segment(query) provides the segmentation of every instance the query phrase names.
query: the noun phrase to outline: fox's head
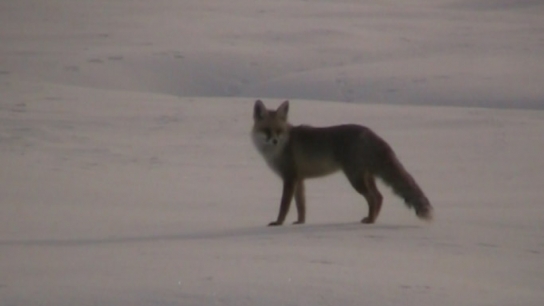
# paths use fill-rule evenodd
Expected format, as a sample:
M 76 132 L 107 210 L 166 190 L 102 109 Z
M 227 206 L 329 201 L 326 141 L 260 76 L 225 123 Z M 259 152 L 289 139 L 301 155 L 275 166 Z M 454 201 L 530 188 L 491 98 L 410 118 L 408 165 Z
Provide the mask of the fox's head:
M 287 120 L 287 116 L 289 107 L 289 102 L 285 101 L 275 110 L 268 110 L 260 99 L 255 102 L 253 115 L 254 123 L 252 131 L 252 139 L 258 150 L 267 157 L 271 157 L 279 153 L 284 147 L 288 140 L 290 125 Z

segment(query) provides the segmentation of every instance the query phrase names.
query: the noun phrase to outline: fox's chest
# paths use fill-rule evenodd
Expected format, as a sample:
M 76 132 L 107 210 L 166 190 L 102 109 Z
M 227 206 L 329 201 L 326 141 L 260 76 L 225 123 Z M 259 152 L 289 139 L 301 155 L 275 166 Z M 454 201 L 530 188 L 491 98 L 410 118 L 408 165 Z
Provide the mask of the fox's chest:
M 267 151 L 259 151 L 270 169 L 279 176 L 283 178 L 288 174 L 286 173 L 290 173 L 294 172 L 289 170 L 292 169 L 291 163 L 287 162 L 286 156 L 278 153 L 274 153 Z
M 282 160 L 277 158 L 272 158 L 268 159 L 265 159 L 266 162 L 270 169 L 275 173 L 281 177 L 283 177 L 285 172 L 284 169 L 285 168 L 283 164 L 282 165 Z

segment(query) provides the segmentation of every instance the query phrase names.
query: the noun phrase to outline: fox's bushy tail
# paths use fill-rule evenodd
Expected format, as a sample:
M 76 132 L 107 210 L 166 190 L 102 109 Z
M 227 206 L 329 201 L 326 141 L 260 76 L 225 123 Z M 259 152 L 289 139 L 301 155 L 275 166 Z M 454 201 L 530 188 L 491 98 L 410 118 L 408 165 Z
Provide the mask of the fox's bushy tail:
M 376 171 L 375 175 L 381 178 L 387 185 L 391 186 L 395 194 L 404 199 L 406 205 L 410 208 L 414 208 L 417 216 L 421 219 L 428 220 L 432 220 L 432 211 L 433 209 L 429 201 L 415 180 L 406 170 L 397 158 L 393 152 L 390 152 L 380 166 Z

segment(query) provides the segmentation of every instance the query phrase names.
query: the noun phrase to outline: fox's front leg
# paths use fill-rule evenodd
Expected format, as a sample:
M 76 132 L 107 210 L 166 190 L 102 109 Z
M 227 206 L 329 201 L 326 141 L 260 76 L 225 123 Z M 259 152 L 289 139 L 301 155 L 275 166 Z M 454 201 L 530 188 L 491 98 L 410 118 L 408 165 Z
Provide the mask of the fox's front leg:
M 303 180 L 298 180 L 295 187 L 295 194 L 294 194 L 297 211 L 297 221 L 293 223 L 296 224 L 304 224 L 305 222 L 305 214 L 306 210 L 305 203 L 305 189 Z
M 279 213 L 276 221 L 270 223 L 269 226 L 277 226 L 282 225 L 284 221 L 289 210 L 292 199 L 295 191 L 296 181 L 291 179 L 285 179 L 283 183 L 283 192 L 281 200 Z

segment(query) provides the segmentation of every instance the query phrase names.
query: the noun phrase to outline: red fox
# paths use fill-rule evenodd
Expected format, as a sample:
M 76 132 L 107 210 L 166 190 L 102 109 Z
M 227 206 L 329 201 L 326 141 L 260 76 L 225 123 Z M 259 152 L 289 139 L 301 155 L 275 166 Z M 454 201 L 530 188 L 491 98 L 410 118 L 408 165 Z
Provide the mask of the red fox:
M 380 137 L 369 128 L 353 124 L 349 124 L 326 127 L 294 126 L 287 121 L 289 102 L 285 101 L 275 110 L 268 110 L 260 99 L 254 105 L 252 137 L 253 143 L 268 165 L 283 181 L 283 190 L 278 217 L 268 226 L 278 226 L 283 224 L 288 213 L 293 196 L 295 200 L 298 216 L 297 221 L 293 224 L 304 224 L 306 209 L 305 202 L 304 179 L 323 176 L 342 170 L 355 190 L 365 198 L 368 204 L 368 215 L 361 220 L 362 223 L 370 224 L 375 222 L 381 209 L 383 198 L 376 186 L 375 177 L 381 178 L 399 196 L 403 198 L 408 208 L 414 208 L 416 214 L 420 219 L 431 220 L 433 207 L 414 179 L 401 164 L 391 147 Z

